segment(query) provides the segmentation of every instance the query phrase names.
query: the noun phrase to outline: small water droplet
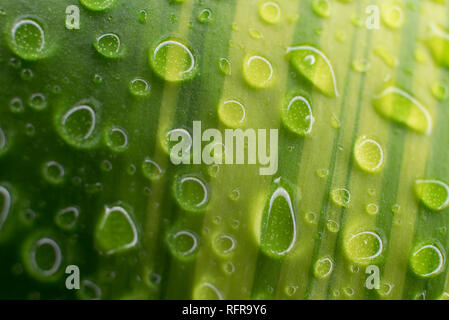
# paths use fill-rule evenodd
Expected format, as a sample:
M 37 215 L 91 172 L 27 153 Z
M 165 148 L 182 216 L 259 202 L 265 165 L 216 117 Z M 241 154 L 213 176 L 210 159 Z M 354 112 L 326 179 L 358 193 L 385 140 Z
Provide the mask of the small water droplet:
M 281 19 L 281 9 L 278 3 L 274 1 L 268 1 L 261 3 L 259 6 L 259 14 L 263 21 L 270 24 L 277 24 Z
M 243 71 L 244 77 L 246 81 L 251 87 L 258 88 L 265 88 L 269 87 L 273 84 L 274 78 L 274 70 L 271 62 L 267 59 L 261 56 L 254 56 L 247 54 L 244 59 L 243 64 Z
M 149 83 L 145 79 L 141 78 L 135 78 L 130 82 L 129 87 L 130 92 L 135 96 L 140 97 L 147 97 L 150 95 L 151 87 Z
M 112 33 L 106 33 L 98 36 L 94 42 L 94 46 L 98 53 L 102 55 L 107 58 L 118 58 L 123 55 L 124 51 L 123 43 L 122 45 L 121 40 L 118 34 Z
M 321 17 L 327 18 L 328 17 L 331 15 L 331 2 L 330 4 L 329 0 L 312 0 L 312 7 L 314 12 Z
M 203 9 L 198 16 L 198 21 L 203 24 L 208 24 L 212 22 L 213 20 L 213 14 L 211 10 L 209 9 Z
M 334 204 L 341 207 L 348 207 L 350 203 L 351 199 L 351 195 L 349 191 L 345 188 L 336 188 L 332 190 L 331 194 L 331 198 Z
M 38 111 L 44 110 L 47 106 L 47 101 L 46 96 L 40 93 L 34 93 L 36 94 L 32 94 L 29 98 L 28 103 L 30 107 Z
M 65 170 L 63 166 L 57 162 L 55 161 L 49 161 L 44 164 L 42 171 L 43 176 L 46 181 L 50 183 L 55 185 L 60 184 L 64 181 L 65 175 Z

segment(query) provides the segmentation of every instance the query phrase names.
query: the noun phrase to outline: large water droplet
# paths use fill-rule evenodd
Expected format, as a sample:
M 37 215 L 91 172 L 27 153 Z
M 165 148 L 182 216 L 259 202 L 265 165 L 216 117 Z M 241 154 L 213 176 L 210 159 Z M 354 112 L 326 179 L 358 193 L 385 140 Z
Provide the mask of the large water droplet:
M 274 70 L 271 62 L 267 59 L 261 56 L 254 56 L 247 54 L 244 59 L 243 64 L 243 74 L 246 81 L 251 87 L 258 88 L 266 88 L 272 85 L 274 81 Z
M 149 54 L 149 61 L 153 70 L 158 76 L 167 81 L 176 82 L 188 80 L 194 77 L 197 72 L 197 65 L 194 53 L 192 51 L 189 47 L 180 40 L 170 38 L 158 44 Z
M 110 127 L 112 128 L 108 128 L 105 132 L 105 142 L 108 147 L 112 150 L 116 152 L 122 152 L 127 150 L 128 146 L 128 136 L 126 132 L 123 128 L 117 127 Z
M 101 11 L 106 10 L 112 8 L 115 4 L 117 0 L 80 0 L 81 4 L 87 8 L 93 11 Z
M 57 279 L 59 277 L 63 258 L 60 246 L 55 240 L 50 237 L 46 236 L 41 237 L 35 240 L 35 235 L 26 242 L 23 253 L 24 263 L 26 268 L 30 274 L 41 280 L 45 280 L 49 281 Z
M 121 57 L 124 53 L 124 47 L 119 36 L 114 33 L 106 33 L 98 36 L 94 42 L 94 46 L 98 53 L 102 55 L 107 58 L 117 58 Z
M 432 34 L 429 38 L 425 40 L 425 43 L 429 49 L 436 63 L 444 66 L 449 68 L 449 33 L 435 24 L 430 24 L 431 28 Z
M 259 6 L 259 14 L 262 19 L 266 22 L 270 24 L 275 24 L 279 22 L 281 18 L 281 9 L 278 3 L 273 1 L 268 1 L 261 3 Z
M 333 270 L 333 264 L 334 266 L 332 259 L 328 257 L 323 257 L 325 258 L 321 258 L 316 261 L 313 268 L 313 272 L 314 276 L 318 279 L 324 279 L 328 277 L 329 277 Z
M 377 233 L 369 231 L 365 231 L 354 234 L 345 235 L 344 244 L 344 249 L 347 256 L 349 260 L 360 265 L 367 265 L 377 258 L 381 256 L 384 247 L 383 242 L 381 238 Z
M 422 202 L 425 205 L 430 209 L 439 211 L 444 209 L 449 206 L 449 186 L 445 183 L 441 181 L 437 180 L 429 180 L 420 179 L 415 182 L 415 192 L 417 196 Z
M 329 60 L 323 52 L 314 47 L 305 45 L 306 46 L 289 47 L 287 50 L 288 57 L 295 69 L 319 89 L 324 94 L 331 97 L 339 96 L 336 80 L 333 68 Z
M 99 109 L 96 102 L 89 100 L 84 100 L 67 110 L 60 110 L 56 116 L 56 127 L 58 132 L 67 143 L 78 148 L 91 148 L 97 145 L 100 140 L 100 129 L 98 123 L 98 113 Z
M 176 257 L 183 260 L 190 259 L 196 254 L 199 248 L 199 239 L 198 235 L 194 232 L 189 230 L 179 229 L 175 226 L 168 234 L 167 240 L 170 252 Z
M 38 60 L 43 58 L 48 54 L 46 38 L 43 24 L 34 18 L 26 18 L 16 21 L 12 26 L 8 41 L 13 52 L 24 60 Z
M 277 257 L 285 255 L 292 250 L 296 242 L 297 234 L 296 215 L 291 195 L 292 192 L 288 192 L 287 189 L 291 189 L 288 185 L 283 186 L 275 183 L 274 187 L 275 189 L 271 194 L 269 201 L 266 204 L 262 214 L 262 218 L 260 228 L 260 246 L 262 251 L 269 256 Z
M 194 212 L 200 212 L 205 210 L 209 202 L 210 198 L 210 193 L 208 185 L 203 179 L 196 175 L 192 174 L 188 174 L 184 175 L 180 175 L 176 176 L 173 185 L 174 196 L 178 203 L 181 208 L 187 211 Z
M 365 136 L 360 136 L 356 142 L 354 150 L 354 156 L 357 163 L 361 169 L 365 171 L 370 173 L 374 173 L 380 171 L 384 163 L 384 153 L 382 148 L 380 144 L 376 141 Z
M 419 276 L 425 278 L 434 276 L 440 273 L 443 269 L 445 262 L 445 258 L 441 250 L 437 246 L 433 244 L 429 244 L 423 245 L 422 244 L 413 248 L 410 258 L 410 266 L 413 272 Z
M 219 104 L 218 113 L 219 117 L 222 123 L 228 127 L 235 128 L 241 127 L 245 123 L 246 117 L 246 110 L 242 103 L 236 100 L 227 100 Z
M 312 130 L 315 119 L 314 119 L 310 102 L 305 97 L 301 95 L 297 95 L 291 98 L 291 94 L 285 101 L 281 109 L 281 118 L 285 126 L 297 134 L 302 136 L 310 134 Z
M 429 136 L 432 131 L 433 124 L 432 123 L 432 119 L 428 109 L 412 96 L 406 92 L 394 86 L 390 86 L 379 94 L 375 96 L 372 102 L 375 109 L 380 115 L 384 117 L 405 125 L 411 129 Z
M 121 206 L 115 206 L 111 207 L 105 206 L 105 209 L 101 218 L 100 219 L 95 231 L 96 244 L 99 251 L 108 254 L 113 254 L 125 251 L 136 246 L 138 239 L 138 235 L 137 228 L 128 211 Z

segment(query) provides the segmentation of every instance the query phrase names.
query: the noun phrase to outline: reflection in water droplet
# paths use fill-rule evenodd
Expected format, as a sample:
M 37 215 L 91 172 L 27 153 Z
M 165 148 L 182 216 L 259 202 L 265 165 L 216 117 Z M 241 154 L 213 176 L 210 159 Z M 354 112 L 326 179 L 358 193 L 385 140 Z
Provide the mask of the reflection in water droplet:
M 365 231 L 354 234 L 345 234 L 344 245 L 345 252 L 349 260 L 360 265 L 367 265 L 377 258 L 382 254 L 384 245 L 382 239 L 377 233 L 369 231 Z
M 125 130 L 119 127 L 114 127 L 107 129 L 105 132 L 105 141 L 107 146 L 113 151 L 117 152 L 121 152 L 125 151 L 128 147 L 128 136 Z
M 364 136 L 360 136 L 356 142 L 354 150 L 354 156 L 357 163 L 361 169 L 367 172 L 371 173 L 375 173 L 381 170 L 384 163 L 384 153 L 382 148 L 378 142 L 373 139 L 368 138 Z
M 142 97 L 146 97 L 150 95 L 151 87 L 150 85 L 145 79 L 141 78 L 135 78 L 130 82 L 129 87 L 130 92 L 135 96 Z
M 13 25 L 8 40 L 12 51 L 21 58 L 25 60 L 36 60 L 44 58 L 46 55 L 46 35 L 44 29 L 43 24 L 33 18 L 27 18 L 16 21 Z
M 331 191 L 331 198 L 334 204 L 341 207 L 348 207 L 350 203 L 351 199 L 351 195 L 349 191 L 345 188 L 337 188 Z
M 411 268 L 415 274 L 421 277 L 427 278 L 428 277 L 432 277 L 440 273 L 443 269 L 445 262 L 445 258 L 441 250 L 437 246 L 433 244 L 429 244 L 423 245 L 422 244 L 415 247 L 410 257 L 410 264 Z
M 71 206 L 73 207 L 68 207 L 58 211 L 55 217 L 55 222 L 57 226 L 64 230 L 65 230 L 69 231 L 74 229 L 76 225 L 79 214 L 79 209 L 76 207 Z
M 261 56 L 252 56 L 247 54 L 244 59 L 243 64 L 243 71 L 244 77 L 246 81 L 251 87 L 258 88 L 266 88 L 271 86 L 274 80 L 274 70 L 272 65 L 270 61 L 265 58 Z
M 287 54 L 292 64 L 295 68 L 300 73 L 320 90 L 324 94 L 330 97 L 338 97 L 339 95 L 337 87 L 336 79 L 333 68 L 329 60 L 323 52 L 311 46 L 299 46 L 295 47 L 289 47 L 287 50 Z
M 124 208 L 120 206 L 115 206 L 111 207 L 105 206 L 103 214 L 95 230 L 95 238 L 97 247 L 100 251 L 109 255 L 125 251 L 134 247 L 135 247 L 138 241 L 138 235 L 137 228 L 128 211 Z
M 259 14 L 262 19 L 266 22 L 270 24 L 275 24 L 279 22 L 281 18 L 281 9 L 278 3 L 273 1 L 266 1 L 268 2 L 264 2 L 259 5 Z
M 159 164 L 157 163 L 153 160 L 149 158 L 146 158 L 142 164 L 142 167 L 143 175 L 150 180 L 153 181 L 159 180 L 162 176 L 163 175 L 163 171 Z
M 29 106 L 34 109 L 39 111 L 45 109 L 47 106 L 47 101 L 46 96 L 40 93 L 36 93 L 31 95 L 28 101 Z
M 167 240 L 169 249 L 173 256 L 183 260 L 187 259 L 191 259 L 197 252 L 199 248 L 199 238 L 197 234 L 192 231 L 188 230 L 179 230 L 175 228 L 169 232 Z
M 106 10 L 112 8 L 115 4 L 117 0 L 80 0 L 81 4 L 87 8 L 93 11 L 101 11 Z
M 198 16 L 198 18 L 197 18 L 200 23 L 205 24 L 211 23 L 213 20 L 213 14 L 211 10 L 209 9 L 203 9 Z
M 329 277 L 333 270 L 333 261 L 328 257 L 323 257 L 325 258 L 321 258 L 316 261 L 313 268 L 313 272 L 314 276 L 318 279 L 324 279 Z
M 176 82 L 189 80 L 196 75 L 197 67 L 196 59 L 191 49 L 185 44 L 179 40 L 169 39 L 160 43 L 150 52 L 149 57 L 150 64 L 154 72 L 163 79 L 170 82 Z
M 44 179 L 48 182 L 55 185 L 60 184 L 64 181 L 65 174 L 65 170 L 63 166 L 57 162 L 55 161 L 49 161 L 44 164 L 42 171 Z
M 117 58 L 123 55 L 124 49 L 120 38 L 117 34 L 113 33 L 106 33 L 98 36 L 94 42 L 94 46 L 98 53 L 102 55 L 107 58 Z
M 425 206 L 433 210 L 439 211 L 444 209 L 449 206 L 449 186 L 445 183 L 441 181 L 428 179 L 430 180 L 418 179 L 420 180 L 415 181 L 415 193 Z
M 228 127 L 237 128 L 241 126 L 245 123 L 246 117 L 246 110 L 242 103 L 236 100 L 227 100 L 220 104 L 218 109 L 218 113 L 219 117 L 223 124 L 224 124 Z
M 281 109 L 281 117 L 283 124 L 293 132 L 299 135 L 304 136 L 310 134 L 312 130 L 315 119 L 312 113 L 311 105 L 307 99 L 301 95 L 297 95 L 292 98 L 287 98 Z
M 426 107 L 408 93 L 394 86 L 390 86 L 379 94 L 375 96 L 372 102 L 375 109 L 380 115 L 387 119 L 389 119 L 405 125 L 411 129 L 424 134 L 429 135 L 431 134 L 433 125 L 431 115 Z
M 200 212 L 205 210 L 209 202 L 210 197 L 210 193 L 208 185 L 198 176 L 190 174 L 175 177 L 175 180 L 173 186 L 174 194 L 178 204 L 181 208 L 187 211 L 194 212 Z

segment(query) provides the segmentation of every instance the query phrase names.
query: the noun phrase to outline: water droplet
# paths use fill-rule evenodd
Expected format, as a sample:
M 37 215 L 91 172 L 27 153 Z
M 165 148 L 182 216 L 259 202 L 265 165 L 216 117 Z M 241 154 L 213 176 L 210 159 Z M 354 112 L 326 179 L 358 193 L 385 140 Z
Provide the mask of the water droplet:
M 195 232 L 188 230 L 179 229 L 175 227 L 168 234 L 167 240 L 170 252 L 176 257 L 183 260 L 193 258 L 198 251 L 199 247 L 199 237 Z
M 436 82 L 432 84 L 431 88 L 431 92 L 435 99 L 441 101 L 446 99 L 448 95 L 448 91 L 447 87 L 437 82 Z
M 331 2 L 330 4 L 329 0 L 312 0 L 312 7 L 314 12 L 318 15 L 322 17 L 329 17 L 331 14 Z
M 4 155 L 7 152 L 9 148 L 9 140 L 5 132 L 1 127 L 0 129 L 0 156 Z
M 379 47 L 374 49 L 374 53 L 379 57 L 381 58 L 384 63 L 388 66 L 392 68 L 396 67 L 398 63 L 396 58 L 386 49 Z
M 113 206 L 111 207 L 105 206 L 103 214 L 99 221 L 95 231 L 95 237 L 97 249 L 102 253 L 113 254 L 125 251 L 136 246 L 138 239 L 138 234 L 136 226 L 128 211 L 121 206 Z
M 214 239 L 212 245 L 212 247 L 215 253 L 220 256 L 226 257 L 233 253 L 236 247 L 236 241 L 232 235 L 226 234 L 218 234 Z
M 146 10 L 140 10 L 138 14 L 138 22 L 142 24 L 146 24 L 148 19 L 148 14 Z
M 112 170 L 112 163 L 108 160 L 104 160 L 101 164 L 100 166 L 102 171 L 108 172 Z
M 282 256 L 291 251 L 296 242 L 297 233 L 296 216 L 291 197 L 287 189 L 291 189 L 288 185 L 282 186 L 276 183 L 273 187 L 277 188 L 272 191 L 269 201 L 266 204 L 262 213 L 261 222 L 258 226 L 260 229 L 260 245 L 262 252 L 270 256 L 277 257 Z
M 197 74 L 197 65 L 194 53 L 192 51 L 189 47 L 180 40 L 170 38 L 158 44 L 154 49 L 150 51 L 149 58 L 150 64 L 154 72 L 163 79 L 170 82 L 178 82 L 192 79 Z
M 250 28 L 249 30 L 249 34 L 252 39 L 258 40 L 263 39 L 263 34 L 259 31 L 253 28 Z
M 219 69 L 223 75 L 230 75 L 232 74 L 231 63 L 229 59 L 225 58 L 220 58 L 218 62 L 218 65 Z
M 310 134 L 312 130 L 315 119 L 313 116 L 310 102 L 302 95 L 294 95 L 293 94 L 294 98 L 288 97 L 285 101 L 282 107 L 281 112 L 281 118 L 285 126 L 293 132 L 299 135 L 304 136 Z
M 128 147 L 128 136 L 125 130 L 119 127 L 111 127 L 105 131 L 105 142 L 108 147 L 113 151 L 117 152 L 121 152 L 125 151 Z
M 404 23 L 404 15 L 403 11 L 401 7 L 397 5 L 389 3 L 389 4 L 383 7 L 382 8 L 382 19 L 386 26 L 392 29 L 398 29 L 402 27 Z
M 98 123 L 98 110 L 97 103 L 91 100 L 86 100 L 80 102 L 66 111 L 61 109 L 57 114 L 56 118 L 56 127 L 61 137 L 70 145 L 79 148 L 91 148 L 97 145 L 100 140 L 100 129 Z
M 367 72 L 370 68 L 370 63 L 367 59 L 361 58 L 360 58 L 353 61 L 352 66 L 353 70 L 354 70 L 361 73 Z
M 34 109 L 39 111 L 45 109 L 47 106 L 47 101 L 46 96 L 40 93 L 36 93 L 31 95 L 28 101 L 29 106 Z
M 228 261 L 223 264 L 222 268 L 225 273 L 229 275 L 233 274 L 235 271 L 235 265 L 230 261 Z
M 11 50 L 22 59 L 27 60 L 38 60 L 44 58 L 47 54 L 47 49 L 46 36 L 43 24 L 34 18 L 25 18 L 17 21 L 13 24 L 8 40 Z
M 351 199 L 351 195 L 349 191 L 345 188 L 337 188 L 331 191 L 331 198 L 334 204 L 341 207 L 348 207 L 350 203 Z
M 428 109 L 412 96 L 406 92 L 394 86 L 390 86 L 379 94 L 375 96 L 372 102 L 375 109 L 380 115 L 387 119 L 390 119 L 399 123 L 403 124 L 413 130 L 428 135 L 432 132 L 432 119 Z
M 0 231 L 8 217 L 10 211 L 12 200 L 11 195 L 8 189 L 4 186 L 0 185 L 0 196 L 1 200 L 0 202 L 1 206 L 0 217 Z
M 280 21 L 281 17 L 281 9 L 278 3 L 273 1 L 266 1 L 268 2 L 264 2 L 259 5 L 259 14 L 263 21 L 270 24 L 276 24 Z
M 213 20 L 213 14 L 211 10 L 209 9 L 203 9 L 198 16 L 198 21 L 203 24 L 208 24 L 212 22 Z
M 347 256 L 349 260 L 360 265 L 367 265 L 377 258 L 382 254 L 383 250 L 383 242 L 381 238 L 377 233 L 369 231 L 365 231 L 354 234 L 349 234 L 345 235 L 344 244 L 344 249 Z
M 317 222 L 317 218 L 318 218 L 316 213 L 311 211 L 304 213 L 304 218 L 307 223 L 312 224 L 316 224 Z
M 100 85 L 103 81 L 103 77 L 99 74 L 95 74 L 93 78 L 93 82 L 98 85 L 99 83 Z
M 153 160 L 149 158 L 146 158 L 142 164 L 142 171 L 144 176 L 150 180 L 153 181 L 159 180 L 162 176 L 163 175 L 163 171 L 159 164 Z
M 371 173 L 375 173 L 381 170 L 384 163 L 384 153 L 382 148 L 378 142 L 365 136 L 362 136 L 357 139 L 354 149 L 354 156 L 357 163 L 361 169 L 367 172 Z
M 13 57 L 9 59 L 9 65 L 15 69 L 19 69 L 21 67 L 22 63 L 23 62 L 19 59 L 15 57 Z
M 318 259 L 315 263 L 313 267 L 313 272 L 314 276 L 318 279 L 324 279 L 329 277 L 333 270 L 333 264 L 334 266 L 332 259 L 328 257 L 325 257 Z
M 87 8 L 88 9 L 94 11 L 101 11 L 106 10 L 112 8 L 115 4 L 117 0 L 80 0 L 81 4 Z
M 379 208 L 378 205 L 374 204 L 375 203 L 371 203 L 366 206 L 366 212 L 371 215 L 375 215 L 379 212 Z
M 435 62 L 446 67 L 449 67 L 449 33 L 432 22 L 430 25 L 432 34 L 429 38 L 425 40 L 425 43 L 429 49 L 432 55 Z
M 316 171 L 316 175 L 320 178 L 326 178 L 329 174 L 329 170 L 327 169 L 317 169 Z
M 229 197 L 232 201 L 236 201 L 240 199 L 240 191 L 237 187 L 237 189 L 232 190 L 229 196 Z
M 415 181 L 415 192 L 417 196 L 422 202 L 426 206 L 431 209 L 437 211 L 445 209 L 449 206 L 449 186 L 445 183 L 441 181 L 437 180 L 426 180 L 420 179 Z
M 245 123 L 246 117 L 246 110 L 242 103 L 236 100 L 227 100 L 219 104 L 218 110 L 218 114 L 220 119 L 222 123 L 228 127 L 237 128 L 241 126 Z
M 422 245 L 422 244 L 415 247 L 412 251 L 410 258 L 410 266 L 413 272 L 417 275 L 424 278 L 428 277 L 432 277 L 440 273 L 443 269 L 445 262 L 445 258 L 442 252 L 436 245 L 432 244 L 428 244 Z
M 243 74 L 246 81 L 251 87 L 258 88 L 266 88 L 271 86 L 274 80 L 274 70 L 272 65 L 270 61 L 263 57 L 259 56 L 252 56 L 248 54 L 244 57 L 243 66 Z
M 311 46 L 299 46 L 295 47 L 289 47 L 287 50 L 287 54 L 291 62 L 297 71 L 300 73 L 314 85 L 324 94 L 330 97 L 340 96 L 339 95 L 336 82 L 336 79 L 333 68 L 329 60 L 323 52 Z
M 42 171 L 43 176 L 46 181 L 50 183 L 55 185 L 60 184 L 64 181 L 65 175 L 65 170 L 63 166 L 57 162 L 55 161 L 49 161 L 44 164 Z
M 199 176 L 191 174 L 184 175 L 180 175 L 176 176 L 173 186 L 174 194 L 179 206 L 183 209 L 187 211 L 194 212 L 200 212 L 206 209 L 210 199 L 210 193 L 208 185 Z
M 224 300 L 223 294 L 221 292 L 218 288 L 209 282 L 203 282 L 194 288 L 193 295 L 193 299 L 196 300 Z
M 80 290 L 77 290 L 77 293 L 81 299 L 86 300 L 97 300 L 101 298 L 102 294 L 102 292 L 99 286 L 92 281 L 88 280 L 81 280 Z
M 343 290 L 345 294 L 345 295 L 350 297 L 354 295 L 354 293 L 355 293 L 353 288 L 349 287 L 345 287 Z
M 118 58 L 124 54 L 124 48 L 118 35 L 114 33 L 106 33 L 98 36 L 94 42 L 94 46 L 98 53 L 102 55 L 107 58 Z
M 326 228 L 329 232 L 334 233 L 335 233 L 339 232 L 340 228 L 339 223 L 335 221 L 330 219 L 326 222 Z
M 9 106 L 10 107 L 10 111 L 14 113 L 23 113 L 25 109 L 24 108 L 23 104 L 22 99 L 18 98 L 20 97 L 16 97 L 12 99 L 11 100 Z
M 55 222 L 57 226 L 64 230 L 70 231 L 74 229 L 76 226 L 77 221 L 79 214 L 79 209 L 76 207 L 71 206 L 73 207 L 68 207 L 58 211 L 55 217 Z
M 135 96 L 140 97 L 147 97 L 150 95 L 151 87 L 150 85 L 145 79 L 141 78 L 135 78 L 130 82 L 129 87 L 130 92 Z
M 52 238 L 44 236 L 34 241 L 34 237 L 28 240 L 24 248 L 24 264 L 28 272 L 39 279 L 46 280 L 54 280 L 61 274 L 59 273 L 63 258 L 61 249 L 58 243 Z
M 220 171 L 220 165 L 216 164 L 215 164 L 207 167 L 207 174 L 212 178 L 216 178 L 218 175 Z
M 21 79 L 25 81 L 30 81 L 34 76 L 34 74 L 32 70 L 27 68 L 21 70 L 20 75 Z

